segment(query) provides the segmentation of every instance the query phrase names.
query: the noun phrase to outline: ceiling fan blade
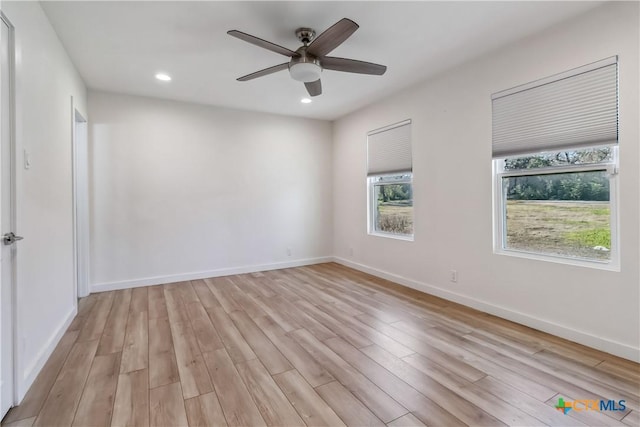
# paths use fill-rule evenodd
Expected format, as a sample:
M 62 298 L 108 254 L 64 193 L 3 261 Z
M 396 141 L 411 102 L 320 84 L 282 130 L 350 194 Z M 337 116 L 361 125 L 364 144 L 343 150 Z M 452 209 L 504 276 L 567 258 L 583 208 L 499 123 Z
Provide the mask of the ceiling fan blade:
M 317 57 L 321 57 L 329 53 L 341 44 L 355 32 L 360 27 L 356 23 L 347 18 L 343 18 L 331 27 L 314 39 L 307 49 L 307 53 Z
M 263 48 L 280 54 L 289 57 L 299 56 L 299 54 L 286 48 L 270 42 L 251 35 L 237 30 L 229 30 L 227 34 L 247 42 Z
M 321 80 L 319 79 L 313 82 L 307 82 L 306 81 L 305 86 L 310 96 L 314 97 L 320 95 L 322 92 Z
M 368 62 L 350 59 L 334 57 L 325 57 L 321 59 L 321 64 L 324 69 L 346 72 L 355 73 L 375 75 L 383 75 L 386 71 L 387 67 L 386 66 Z
M 288 69 L 289 63 L 284 63 L 274 66 L 252 73 L 241 77 L 236 80 L 241 81 L 246 81 L 250 80 L 267 75 L 283 70 Z

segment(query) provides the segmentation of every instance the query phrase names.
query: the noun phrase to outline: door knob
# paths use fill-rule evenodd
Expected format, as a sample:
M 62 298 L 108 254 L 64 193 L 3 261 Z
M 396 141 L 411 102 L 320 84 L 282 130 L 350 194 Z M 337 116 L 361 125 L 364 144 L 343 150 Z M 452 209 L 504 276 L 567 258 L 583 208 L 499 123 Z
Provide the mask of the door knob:
M 20 236 L 16 236 L 13 232 L 8 232 L 10 233 L 6 233 L 2 236 L 2 240 L 5 246 L 6 245 L 10 245 L 18 241 L 23 239 L 24 238 Z

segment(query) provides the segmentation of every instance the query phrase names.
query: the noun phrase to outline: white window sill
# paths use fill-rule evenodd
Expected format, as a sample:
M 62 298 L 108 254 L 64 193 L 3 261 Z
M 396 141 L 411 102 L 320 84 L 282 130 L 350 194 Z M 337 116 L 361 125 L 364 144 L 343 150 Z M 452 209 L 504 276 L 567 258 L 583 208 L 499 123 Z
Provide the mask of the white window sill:
M 387 238 L 413 242 L 414 240 L 414 236 L 412 235 L 404 235 L 388 233 L 378 232 L 371 232 L 367 233 L 371 236 Z
M 558 256 L 535 253 L 510 249 L 502 249 L 498 250 L 494 250 L 494 254 L 530 259 L 538 261 L 544 261 L 567 265 L 577 266 L 609 271 L 620 272 L 620 267 L 619 263 L 613 260 L 609 261 L 603 261 L 591 260 Z

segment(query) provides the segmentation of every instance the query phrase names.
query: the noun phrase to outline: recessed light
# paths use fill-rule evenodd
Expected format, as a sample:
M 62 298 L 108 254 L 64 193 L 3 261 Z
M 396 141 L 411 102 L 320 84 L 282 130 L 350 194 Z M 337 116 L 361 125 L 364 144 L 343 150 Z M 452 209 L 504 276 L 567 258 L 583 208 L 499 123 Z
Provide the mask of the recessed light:
M 312 102 L 313 101 L 309 98 L 303 98 L 299 101 L 304 104 L 308 104 Z
M 161 81 L 170 81 L 172 80 L 170 76 L 166 74 L 162 73 L 159 73 L 155 75 L 155 78 Z

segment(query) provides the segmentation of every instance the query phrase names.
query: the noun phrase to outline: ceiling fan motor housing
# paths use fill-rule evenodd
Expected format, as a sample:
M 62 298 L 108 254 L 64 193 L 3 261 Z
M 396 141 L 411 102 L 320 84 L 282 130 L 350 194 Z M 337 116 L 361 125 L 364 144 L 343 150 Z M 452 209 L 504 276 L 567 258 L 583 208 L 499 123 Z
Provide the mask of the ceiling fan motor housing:
M 297 37 L 305 46 L 309 44 L 314 38 L 316 34 L 314 30 L 310 28 L 298 28 L 295 32 L 295 33 Z

